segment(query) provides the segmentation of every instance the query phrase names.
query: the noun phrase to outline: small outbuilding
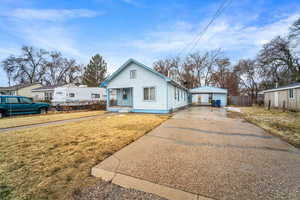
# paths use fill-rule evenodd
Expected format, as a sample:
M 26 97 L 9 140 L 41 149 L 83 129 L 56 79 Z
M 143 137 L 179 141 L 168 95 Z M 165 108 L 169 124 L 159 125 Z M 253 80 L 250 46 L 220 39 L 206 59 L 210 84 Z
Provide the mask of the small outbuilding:
M 221 104 L 219 104 L 223 107 L 227 105 L 227 89 L 225 89 L 214 87 L 208 86 L 204 86 L 202 87 L 201 87 L 190 89 L 191 99 L 193 105 L 212 105 L 212 101 L 215 100 L 220 100 Z
M 265 94 L 264 95 L 264 103 L 266 107 L 270 106 L 271 107 L 280 108 L 284 108 L 290 110 L 300 111 L 300 82 L 296 82 L 298 83 L 293 83 L 288 85 L 272 89 L 262 91 L 261 93 Z

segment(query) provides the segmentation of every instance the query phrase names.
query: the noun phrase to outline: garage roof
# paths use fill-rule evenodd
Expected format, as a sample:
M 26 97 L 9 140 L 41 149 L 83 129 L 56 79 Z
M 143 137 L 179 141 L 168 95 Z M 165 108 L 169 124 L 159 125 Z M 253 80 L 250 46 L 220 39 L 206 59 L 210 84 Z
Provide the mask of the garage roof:
M 201 87 L 190 89 L 190 93 L 220 93 L 227 94 L 227 89 L 220 88 L 209 86 L 204 86 L 202 87 Z
M 285 86 L 277 87 L 279 88 L 270 89 L 262 91 L 261 90 L 262 95 L 264 93 L 276 91 L 283 90 L 298 88 L 300 88 L 300 82 L 295 82 L 297 83 L 293 83 Z

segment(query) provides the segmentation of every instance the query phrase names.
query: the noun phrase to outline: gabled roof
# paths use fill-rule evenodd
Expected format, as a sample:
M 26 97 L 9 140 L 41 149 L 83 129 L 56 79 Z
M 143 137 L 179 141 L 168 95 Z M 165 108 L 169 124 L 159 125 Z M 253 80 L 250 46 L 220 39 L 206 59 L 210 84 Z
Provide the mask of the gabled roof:
M 124 69 L 132 63 L 133 63 L 143 68 L 160 77 L 166 81 L 169 82 L 174 85 L 183 89 L 187 90 L 186 88 L 182 86 L 178 83 L 167 77 L 160 73 L 145 65 L 139 62 L 134 59 L 131 58 L 125 62 L 121 67 L 105 80 L 100 86 L 101 87 L 106 87 L 108 83 L 121 73 Z
M 227 89 L 220 88 L 209 86 L 205 86 L 201 87 L 195 88 L 189 90 L 191 94 L 192 93 L 222 93 L 227 94 Z
M 50 85 L 48 86 L 44 86 L 37 88 L 32 89 L 32 91 L 38 91 L 49 90 L 53 90 L 57 87 L 60 87 L 64 85 Z
M 297 83 L 293 83 L 285 86 L 281 86 L 277 88 L 265 90 L 261 91 L 261 93 L 263 93 L 275 91 L 284 90 L 289 89 L 300 88 L 300 82 L 295 82 Z

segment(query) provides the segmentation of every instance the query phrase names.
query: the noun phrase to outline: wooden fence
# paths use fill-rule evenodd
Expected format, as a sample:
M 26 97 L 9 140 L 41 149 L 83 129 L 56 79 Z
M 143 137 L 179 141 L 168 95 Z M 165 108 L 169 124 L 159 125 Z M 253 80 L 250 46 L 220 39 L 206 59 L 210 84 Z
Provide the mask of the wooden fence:
M 244 106 L 251 106 L 253 102 L 251 97 L 249 96 L 228 96 L 228 105 Z

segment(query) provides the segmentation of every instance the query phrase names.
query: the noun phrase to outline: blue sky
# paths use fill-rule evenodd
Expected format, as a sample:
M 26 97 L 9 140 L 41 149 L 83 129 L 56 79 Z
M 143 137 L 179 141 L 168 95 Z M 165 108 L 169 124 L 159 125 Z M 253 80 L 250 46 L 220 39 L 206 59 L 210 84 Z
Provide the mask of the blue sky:
M 111 73 L 129 58 L 134 58 L 150 66 L 156 60 L 167 56 L 176 55 L 189 43 L 190 43 L 209 21 L 221 2 L 220 0 L 163 0 L 75 0 L 69 1 L 59 0 L 1 0 L 0 9 L 0 60 L 4 59 L 11 54 L 19 54 L 22 45 L 30 45 L 48 50 L 59 50 L 66 56 L 77 60 L 85 65 L 93 54 L 100 53 L 108 63 L 108 69 Z M 234 62 L 241 58 L 251 58 L 255 56 L 262 45 L 278 35 L 285 35 L 291 23 L 300 16 L 300 0 L 271 0 L 267 1 L 259 0 L 233 0 L 230 5 L 208 30 L 198 43 L 196 50 L 203 51 L 211 50 L 220 48 Z M 5 73 L 0 70 L 0 86 L 8 85 Z M 188 49 L 183 54 L 187 53 Z

